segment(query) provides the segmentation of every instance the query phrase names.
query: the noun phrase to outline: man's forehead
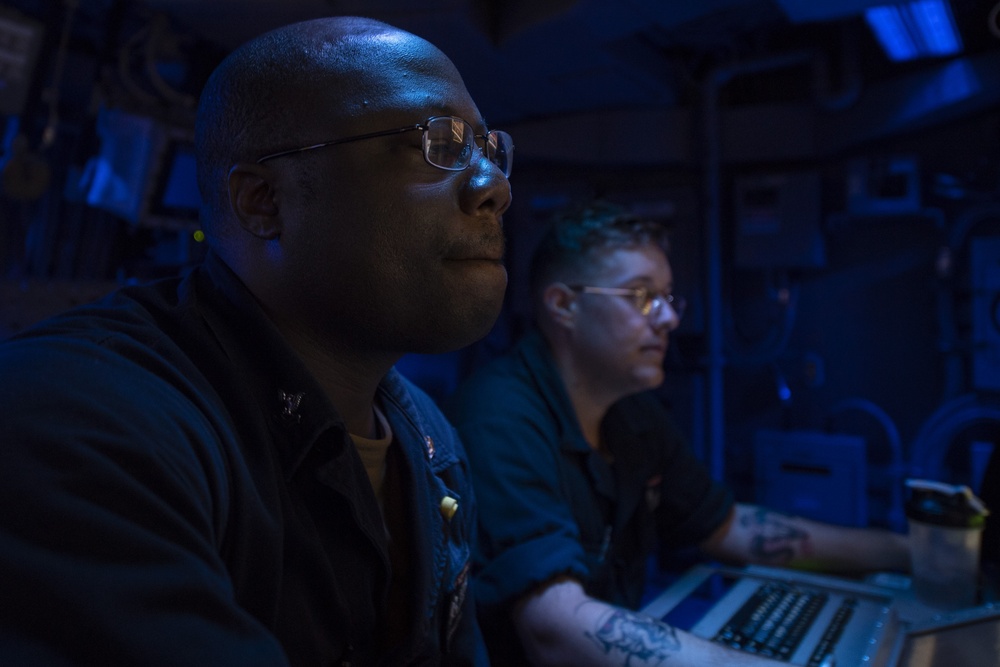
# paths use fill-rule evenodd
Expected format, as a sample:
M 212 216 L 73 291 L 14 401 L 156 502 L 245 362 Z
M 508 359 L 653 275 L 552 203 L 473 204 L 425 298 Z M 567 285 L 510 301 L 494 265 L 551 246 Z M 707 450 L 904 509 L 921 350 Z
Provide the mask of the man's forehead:
M 345 79 L 357 82 L 360 86 L 382 86 L 394 84 L 406 84 L 408 79 L 417 77 L 461 80 L 456 68 L 449 58 L 435 46 L 424 40 L 408 33 L 398 32 L 386 32 L 348 39 L 331 44 L 329 50 L 319 58 L 320 67 L 327 67 L 334 76 L 340 74 Z
M 316 107 L 317 121 L 355 126 L 361 123 L 393 123 L 402 125 L 421 122 L 434 115 L 455 115 L 463 118 L 478 129 L 484 128 L 485 124 L 480 112 L 460 79 L 435 73 L 411 73 L 395 76 L 384 69 L 378 77 L 367 76 L 362 80 L 336 80 L 328 82 L 318 98 Z
M 664 253 L 657 245 L 651 244 L 623 246 L 603 249 L 593 253 L 592 260 L 589 264 L 590 275 L 610 278 L 627 279 L 642 277 L 650 277 L 654 274 L 669 270 L 669 263 Z

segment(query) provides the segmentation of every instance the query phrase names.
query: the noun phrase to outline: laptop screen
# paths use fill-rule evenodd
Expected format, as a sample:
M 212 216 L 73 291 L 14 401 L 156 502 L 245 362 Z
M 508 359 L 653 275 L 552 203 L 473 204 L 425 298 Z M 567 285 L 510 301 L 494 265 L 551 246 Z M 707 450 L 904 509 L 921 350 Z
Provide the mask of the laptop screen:
M 673 627 L 689 632 L 705 615 L 721 599 L 735 586 L 739 578 L 729 573 L 716 571 L 710 574 L 694 589 L 664 615 L 662 620 Z

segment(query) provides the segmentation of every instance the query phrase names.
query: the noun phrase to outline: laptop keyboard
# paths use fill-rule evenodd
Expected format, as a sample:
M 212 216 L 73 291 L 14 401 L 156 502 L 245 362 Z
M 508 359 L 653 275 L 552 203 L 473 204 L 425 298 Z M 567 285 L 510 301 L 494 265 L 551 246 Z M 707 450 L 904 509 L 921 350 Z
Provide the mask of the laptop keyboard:
M 789 661 L 828 598 L 826 593 L 804 590 L 794 585 L 778 582 L 768 582 L 761 585 L 719 631 L 713 640 L 731 647 L 767 656 L 777 660 Z M 845 600 L 840 606 L 807 664 L 812 667 L 819 665 L 833 647 L 850 617 L 857 601 Z

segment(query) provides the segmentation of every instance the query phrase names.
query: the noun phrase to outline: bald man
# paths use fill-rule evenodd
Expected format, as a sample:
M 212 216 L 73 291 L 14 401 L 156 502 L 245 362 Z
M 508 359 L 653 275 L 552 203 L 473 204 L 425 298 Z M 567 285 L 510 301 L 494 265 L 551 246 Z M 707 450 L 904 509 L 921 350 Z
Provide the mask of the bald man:
M 202 94 L 196 126 L 197 167 L 209 253 L 186 277 L 123 289 L 94 305 L 70 311 L 0 345 L 0 599 L 0 665 L 59 665 L 480 665 L 486 660 L 468 586 L 474 507 L 465 455 L 448 424 L 428 398 L 392 369 L 405 352 L 443 352 L 468 344 L 488 332 L 500 310 L 506 285 L 502 216 L 510 203 L 511 138 L 488 128 L 450 59 L 427 41 L 379 22 L 341 16 L 294 24 L 260 36 L 230 54 L 213 73 Z

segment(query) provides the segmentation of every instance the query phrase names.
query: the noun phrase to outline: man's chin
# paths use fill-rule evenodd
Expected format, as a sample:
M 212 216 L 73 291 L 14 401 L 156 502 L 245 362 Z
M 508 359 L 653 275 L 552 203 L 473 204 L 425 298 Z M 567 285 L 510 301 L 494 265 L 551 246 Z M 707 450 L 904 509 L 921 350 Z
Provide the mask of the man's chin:
M 661 368 L 649 368 L 642 371 L 637 377 L 637 381 L 641 386 L 640 391 L 655 389 L 661 386 L 665 379 L 665 374 Z
M 501 297 L 469 304 L 459 312 L 438 315 L 437 326 L 432 326 L 420 340 L 412 340 L 412 347 L 417 348 L 408 351 L 423 354 L 439 354 L 454 351 L 472 344 L 483 338 L 491 331 L 499 316 L 503 305 L 503 297 L 501 292 Z

